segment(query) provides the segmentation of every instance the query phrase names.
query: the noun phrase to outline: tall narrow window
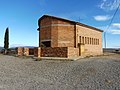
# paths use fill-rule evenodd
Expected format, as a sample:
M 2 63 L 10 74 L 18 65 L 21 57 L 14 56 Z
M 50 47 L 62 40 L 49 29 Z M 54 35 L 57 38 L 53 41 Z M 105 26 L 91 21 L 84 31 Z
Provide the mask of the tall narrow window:
M 96 40 L 96 46 L 97 44 L 97 38 Z
M 84 45 L 84 37 L 82 37 L 82 42 Z
M 95 44 L 95 37 L 94 39 L 94 46 Z
M 99 45 L 99 39 L 97 39 L 97 45 Z
M 85 36 L 85 44 L 87 44 L 87 38 Z
M 88 45 L 89 43 L 89 36 L 88 38 Z
M 96 44 L 96 38 L 95 40 L 95 46 Z
M 92 39 L 92 46 L 93 44 L 93 37 Z
M 88 37 L 86 37 L 86 44 L 88 44 Z
M 80 38 L 79 37 L 80 40 L 80 44 L 81 42 L 81 35 Z
M 90 39 L 90 45 L 91 43 L 91 37 Z
M 99 38 L 98 40 L 98 46 L 99 44 Z
M 96 40 L 96 46 L 97 44 L 97 38 Z

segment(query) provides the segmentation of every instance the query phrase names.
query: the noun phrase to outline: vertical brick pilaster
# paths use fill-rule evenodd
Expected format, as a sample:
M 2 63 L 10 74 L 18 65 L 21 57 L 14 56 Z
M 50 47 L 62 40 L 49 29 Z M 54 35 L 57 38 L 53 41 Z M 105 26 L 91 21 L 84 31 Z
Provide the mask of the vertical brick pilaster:
M 34 47 L 34 56 L 37 57 L 41 57 L 41 48 L 40 47 L 36 47 L 35 49 Z
M 18 56 L 23 56 L 24 54 L 24 48 L 20 47 L 18 47 L 17 52 Z
M 25 56 L 29 56 L 29 48 L 24 48 L 24 54 Z

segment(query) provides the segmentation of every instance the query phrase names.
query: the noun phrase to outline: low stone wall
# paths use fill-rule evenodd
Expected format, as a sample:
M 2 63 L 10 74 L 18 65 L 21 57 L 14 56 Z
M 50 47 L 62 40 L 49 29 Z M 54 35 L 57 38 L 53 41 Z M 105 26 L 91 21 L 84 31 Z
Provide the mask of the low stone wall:
M 17 51 L 18 56 L 29 56 L 29 48 L 19 47 L 18 46 Z
M 65 47 L 47 47 L 43 48 L 39 47 L 40 48 L 35 48 L 34 51 L 34 56 L 37 57 L 78 57 L 79 55 L 79 48 Z
M 31 49 L 32 54 L 33 52 L 34 54 L 34 56 L 37 57 L 75 57 L 79 56 L 79 49 L 78 48 L 68 47 L 48 47 L 42 48 L 44 47 L 40 48 L 42 47 L 37 47 L 33 49 Z M 29 56 L 30 54 L 30 48 L 23 48 L 19 47 L 17 51 L 18 51 L 18 55 L 21 56 L 25 55 L 23 56 Z
M 49 47 L 44 47 L 46 48 L 41 48 L 41 57 L 67 57 L 68 48 L 66 47 L 53 47 L 55 48 Z

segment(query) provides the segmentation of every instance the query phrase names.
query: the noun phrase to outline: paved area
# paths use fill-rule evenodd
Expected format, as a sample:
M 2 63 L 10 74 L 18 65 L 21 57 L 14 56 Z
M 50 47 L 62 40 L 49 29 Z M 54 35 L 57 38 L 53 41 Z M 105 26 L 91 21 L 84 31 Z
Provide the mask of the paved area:
M 120 90 L 120 55 L 116 55 L 104 56 L 94 57 L 82 59 L 75 61 L 56 61 L 50 60 L 34 61 L 34 59 L 28 58 L 21 58 L 10 56 L 0 55 L 0 90 Z

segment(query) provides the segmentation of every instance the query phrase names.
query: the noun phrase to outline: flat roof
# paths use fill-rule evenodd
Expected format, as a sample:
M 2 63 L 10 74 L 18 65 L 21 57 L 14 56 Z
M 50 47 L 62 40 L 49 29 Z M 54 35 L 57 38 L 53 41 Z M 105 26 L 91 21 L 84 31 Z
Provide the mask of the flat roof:
M 76 25 L 78 25 L 92 29 L 102 32 L 104 31 L 97 28 L 91 26 L 78 22 L 67 19 L 54 16 L 47 15 L 43 15 L 38 21 L 39 23 L 44 17 L 48 17 L 55 18 L 56 19 L 65 21 L 70 22 Z

